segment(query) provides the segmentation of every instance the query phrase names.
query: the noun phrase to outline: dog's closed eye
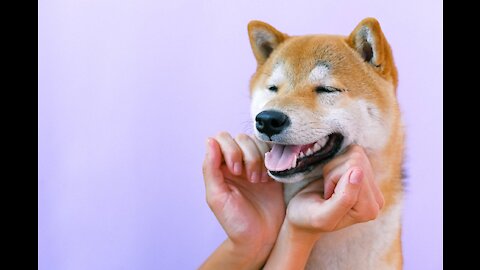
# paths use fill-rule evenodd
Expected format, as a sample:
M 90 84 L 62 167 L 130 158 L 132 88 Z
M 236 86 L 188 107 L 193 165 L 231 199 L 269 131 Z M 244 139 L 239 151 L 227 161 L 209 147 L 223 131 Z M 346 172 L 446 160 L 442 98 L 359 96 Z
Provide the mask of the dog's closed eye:
M 320 93 L 328 93 L 339 92 L 343 92 L 344 90 L 328 86 L 318 86 L 315 88 L 315 92 Z
M 274 85 L 272 85 L 268 87 L 268 91 L 269 90 L 273 92 L 277 92 L 278 91 L 278 87 Z

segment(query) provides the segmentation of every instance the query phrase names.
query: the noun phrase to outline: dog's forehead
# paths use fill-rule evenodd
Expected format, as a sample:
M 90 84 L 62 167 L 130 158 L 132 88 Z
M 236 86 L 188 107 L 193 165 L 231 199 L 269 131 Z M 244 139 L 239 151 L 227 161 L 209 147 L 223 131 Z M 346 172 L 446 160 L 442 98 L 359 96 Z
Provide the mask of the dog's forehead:
M 290 81 L 303 81 L 307 79 L 311 81 L 319 81 L 334 73 L 337 68 L 344 65 L 344 61 L 349 52 L 345 45 L 344 37 L 338 36 L 317 35 L 313 36 L 305 36 L 293 37 L 285 42 L 275 55 L 271 67 L 270 78 L 274 78 L 273 82 L 282 79 L 287 79 Z
M 331 72 L 330 67 L 328 63 L 324 61 L 320 61 L 310 72 L 308 76 L 308 80 L 311 82 L 317 83 L 321 82 L 325 80 L 329 77 Z
M 284 82 L 287 77 L 287 72 L 285 67 L 285 63 L 282 61 L 277 61 L 273 66 L 269 77 L 268 78 L 267 84 L 270 85 L 279 85 L 277 84 Z
M 275 65 L 274 65 L 269 77 L 268 78 L 268 85 L 275 85 L 282 82 L 290 76 L 291 76 L 293 72 L 289 71 L 293 68 L 287 64 L 283 62 L 279 62 Z M 317 82 L 326 79 L 330 75 L 331 71 L 330 64 L 324 61 L 319 61 L 316 65 L 312 67 L 308 73 L 307 79 L 312 82 Z M 305 69 L 308 70 L 308 68 Z

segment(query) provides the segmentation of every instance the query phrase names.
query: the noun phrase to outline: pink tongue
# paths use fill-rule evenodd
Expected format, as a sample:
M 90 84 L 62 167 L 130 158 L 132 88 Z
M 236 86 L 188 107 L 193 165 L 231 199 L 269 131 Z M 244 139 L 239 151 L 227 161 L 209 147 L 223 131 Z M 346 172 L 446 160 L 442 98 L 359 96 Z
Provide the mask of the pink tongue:
M 283 171 L 288 169 L 292 167 L 292 164 L 300 152 L 302 145 L 284 145 L 274 144 L 270 152 L 266 153 L 265 158 L 265 165 L 268 170 L 273 171 Z

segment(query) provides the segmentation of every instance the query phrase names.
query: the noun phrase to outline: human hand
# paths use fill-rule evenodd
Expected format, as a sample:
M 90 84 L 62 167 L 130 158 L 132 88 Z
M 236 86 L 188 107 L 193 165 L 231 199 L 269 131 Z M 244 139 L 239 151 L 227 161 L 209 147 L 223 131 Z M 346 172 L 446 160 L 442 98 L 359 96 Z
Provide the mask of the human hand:
M 322 181 L 315 181 L 310 184 L 293 197 L 288 206 L 286 219 L 290 228 L 291 232 L 297 232 L 307 233 L 310 239 L 316 239 L 322 233 L 335 231 L 357 223 L 366 222 L 375 219 L 378 215 L 384 203 L 384 199 L 376 182 L 372 168 L 368 158 L 363 148 L 357 145 L 350 145 L 346 152 L 334 158 L 325 165 L 323 171 L 324 179 L 323 186 L 325 196 L 321 197 Z
M 372 168 L 364 150 L 359 146 L 353 145 L 348 148 L 346 152 L 334 158 L 323 167 L 324 183 L 317 181 L 312 182 L 293 197 L 288 204 L 286 217 L 274 247 L 264 268 L 265 269 L 304 269 L 314 244 L 323 234 L 344 228 L 354 224 L 368 221 L 376 218 L 384 203 L 384 199 L 375 181 Z M 324 186 L 324 197 L 320 194 Z
M 283 198 L 283 188 L 282 184 L 273 180 L 268 175 L 264 163 L 264 155 L 269 149 L 268 145 L 256 139 L 240 133 L 234 140 L 227 132 L 222 132 L 215 137 L 207 139 L 207 152 L 203 166 L 203 172 L 206 189 L 206 196 L 208 204 L 228 236 L 227 242 L 236 249 L 238 256 L 242 256 L 261 266 L 268 256 L 273 246 L 285 216 L 285 204 Z

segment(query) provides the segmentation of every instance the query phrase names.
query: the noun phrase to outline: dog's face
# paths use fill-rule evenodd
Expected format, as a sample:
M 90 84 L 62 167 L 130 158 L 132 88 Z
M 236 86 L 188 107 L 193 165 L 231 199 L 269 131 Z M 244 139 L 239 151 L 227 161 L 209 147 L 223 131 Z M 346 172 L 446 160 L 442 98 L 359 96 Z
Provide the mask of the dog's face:
M 252 101 L 251 106 L 251 114 L 255 124 L 255 135 L 261 140 L 271 143 L 273 149 L 265 155 L 265 164 L 271 176 L 277 181 L 288 183 L 321 177 L 322 165 L 352 143 L 358 144 L 370 150 L 380 150 L 385 144 L 391 132 L 391 123 L 395 113 L 392 109 L 396 101 L 397 74 L 390 48 L 376 20 L 369 18 L 362 21 L 348 37 L 325 35 L 289 36 L 280 32 L 266 23 L 253 20 L 248 26 L 250 41 L 258 66 L 250 84 Z

